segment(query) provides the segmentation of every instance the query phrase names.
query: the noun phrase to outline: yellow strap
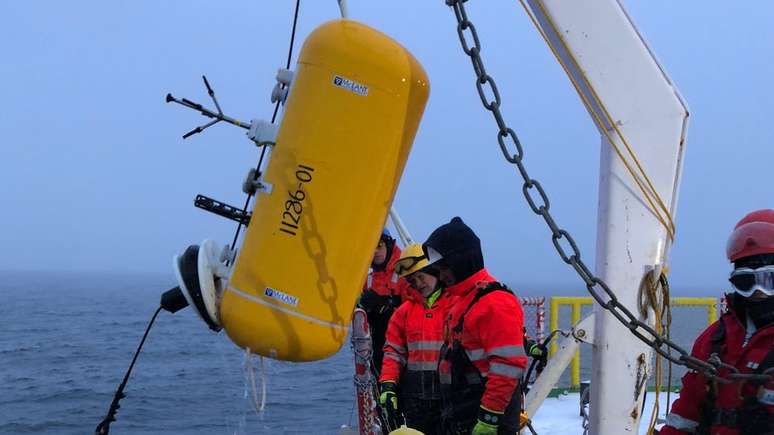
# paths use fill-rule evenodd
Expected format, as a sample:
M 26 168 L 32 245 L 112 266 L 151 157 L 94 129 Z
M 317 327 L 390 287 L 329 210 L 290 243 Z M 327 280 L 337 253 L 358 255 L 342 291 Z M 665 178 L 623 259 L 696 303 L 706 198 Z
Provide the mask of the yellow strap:
M 617 125 L 612 118 L 593 87 L 588 86 L 603 112 L 608 124 L 613 127 L 639 172 L 639 176 L 616 144 L 611 135 L 585 95 L 581 90 L 580 86 L 567 66 L 549 41 L 547 36 L 538 23 L 535 17 L 530 11 L 524 0 L 520 0 L 520 2 L 533 23 L 566 73 L 588 110 L 603 133 L 630 174 L 647 201 L 651 211 L 665 228 L 670 239 L 674 240 L 676 228 L 670 212 L 642 166 L 636 154 Z M 587 83 L 590 83 L 572 55 L 560 33 L 556 32 L 559 40 L 565 48 L 576 68 L 583 76 Z M 546 12 L 540 0 L 537 3 L 545 17 L 550 21 L 550 17 Z M 645 179 L 646 187 L 640 178 Z
M 526 425 L 526 424 L 531 422 L 531 421 L 528 415 L 525 411 L 521 411 L 520 413 L 519 420 L 519 429 L 523 429 Z
M 644 278 L 643 283 L 646 287 L 646 294 L 649 306 L 654 310 L 654 329 L 659 336 L 664 336 L 664 330 L 668 339 L 671 323 L 671 307 L 668 281 L 666 278 L 666 267 L 657 279 L 651 270 Z M 651 435 L 654 433 L 660 406 L 660 400 L 661 380 L 663 372 L 661 355 L 656 354 L 654 371 L 655 381 L 655 393 L 654 406 L 649 420 L 649 424 L 647 434 Z M 660 288 L 661 292 L 661 299 L 659 303 L 659 296 L 657 293 Z M 670 373 L 671 371 L 671 360 L 670 363 Z M 667 388 L 671 388 L 670 384 Z

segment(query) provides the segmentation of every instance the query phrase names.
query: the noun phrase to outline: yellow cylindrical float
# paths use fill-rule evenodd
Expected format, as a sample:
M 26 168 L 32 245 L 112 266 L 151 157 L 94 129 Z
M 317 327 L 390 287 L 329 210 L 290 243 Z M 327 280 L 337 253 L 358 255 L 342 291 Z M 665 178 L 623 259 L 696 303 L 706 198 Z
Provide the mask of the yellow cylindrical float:
M 404 167 L 429 94 L 429 83 L 423 68 L 409 52 L 389 37 L 363 24 L 348 20 L 336 20 L 320 26 L 306 40 L 300 54 L 285 112 L 263 181 L 271 186 L 271 193 L 258 194 L 252 217 L 219 308 L 219 318 L 230 338 L 239 346 L 269 357 L 294 361 L 307 361 L 325 358 L 335 353 L 345 341 L 350 318 Z

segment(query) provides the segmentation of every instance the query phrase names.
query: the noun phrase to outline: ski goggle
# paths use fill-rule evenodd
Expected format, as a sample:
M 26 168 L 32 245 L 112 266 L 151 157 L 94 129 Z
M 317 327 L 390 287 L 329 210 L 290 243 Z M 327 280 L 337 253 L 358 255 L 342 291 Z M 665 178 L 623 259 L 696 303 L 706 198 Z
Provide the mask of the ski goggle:
M 399 276 L 404 276 L 410 273 L 420 269 L 425 266 L 429 264 L 425 255 L 421 255 L 419 256 L 403 257 L 395 263 L 394 272 Z M 425 262 L 419 267 L 415 267 L 421 262 Z
M 769 296 L 774 296 L 774 264 L 756 269 L 746 268 L 735 269 L 731 274 L 729 280 L 737 293 L 747 298 L 756 292 L 755 291 L 759 290 Z

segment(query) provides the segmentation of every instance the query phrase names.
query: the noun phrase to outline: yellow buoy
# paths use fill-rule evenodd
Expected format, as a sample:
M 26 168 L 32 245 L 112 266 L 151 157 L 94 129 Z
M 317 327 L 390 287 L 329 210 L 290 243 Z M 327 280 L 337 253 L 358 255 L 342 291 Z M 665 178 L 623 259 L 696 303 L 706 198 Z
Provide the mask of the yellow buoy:
M 336 20 L 320 26 L 306 40 L 300 54 L 285 112 L 263 181 L 271 186 L 271 192 L 258 194 L 252 217 L 227 286 L 220 301 L 219 318 L 230 338 L 238 345 L 261 355 L 292 361 L 307 361 L 325 358 L 336 352 L 345 340 L 350 317 L 398 184 L 429 94 L 429 83 L 422 67 L 407 50 L 385 35 L 360 23 L 348 20 Z

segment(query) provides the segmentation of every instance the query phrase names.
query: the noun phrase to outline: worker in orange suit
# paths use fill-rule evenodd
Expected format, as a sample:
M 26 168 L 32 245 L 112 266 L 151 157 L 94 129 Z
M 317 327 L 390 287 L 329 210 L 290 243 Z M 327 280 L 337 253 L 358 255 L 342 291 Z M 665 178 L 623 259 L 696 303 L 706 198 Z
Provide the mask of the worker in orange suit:
M 383 349 L 388 322 L 394 311 L 402 302 L 409 286 L 407 282 L 395 273 L 395 264 L 400 257 L 401 250 L 389 231 L 385 227 L 376 246 L 371 266 L 371 271 L 364 286 L 358 305 L 366 311 L 370 329 L 373 346 L 373 359 L 374 367 L 377 377 L 381 370 L 383 355 Z
M 441 398 L 438 370 L 439 353 L 442 345 L 445 307 L 449 299 L 439 278 L 439 271 L 428 259 L 424 253 L 421 244 L 412 244 L 405 249 L 395 266 L 395 272 L 409 282 L 408 300 L 396 310 L 389 322 L 384 349 L 384 358 L 380 380 L 380 403 L 388 412 L 394 421 L 400 421 L 398 403 L 408 427 L 419 430 L 426 435 L 440 434 Z
M 774 435 L 774 332 L 774 209 L 751 212 L 737 224 L 727 243 L 727 257 L 734 267 L 729 279 L 734 291 L 726 296 L 729 310 L 697 337 L 692 352 L 693 356 L 706 361 L 714 354 L 725 364 L 718 371 L 719 376 L 726 377 L 732 372 L 728 366 L 743 374 L 770 374 L 769 380 L 724 383 L 714 382 L 701 373 L 694 371 L 688 372 L 683 378 L 679 397 L 674 403 L 666 419 L 666 424 L 660 431 L 661 435 L 703 434 L 708 435 Z
M 479 238 L 458 216 L 435 230 L 423 245 L 424 252 L 430 261 L 439 258 L 435 263 L 450 299 L 444 324 L 444 342 L 440 355 L 439 370 L 442 398 L 442 424 L 445 434 L 486 435 L 518 433 L 520 424 L 521 394 L 519 383 L 527 365 L 527 356 L 523 346 L 523 312 L 518 298 L 485 269 Z

